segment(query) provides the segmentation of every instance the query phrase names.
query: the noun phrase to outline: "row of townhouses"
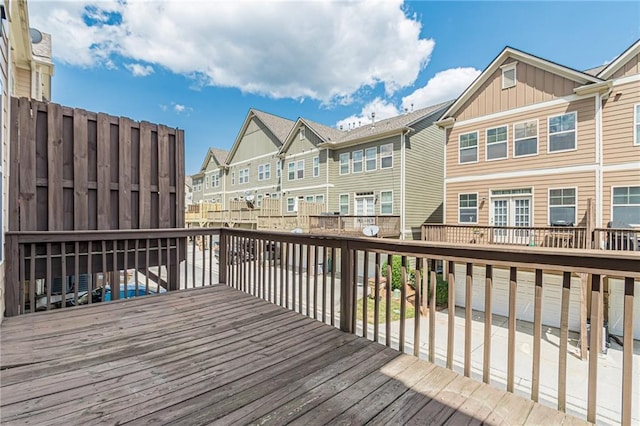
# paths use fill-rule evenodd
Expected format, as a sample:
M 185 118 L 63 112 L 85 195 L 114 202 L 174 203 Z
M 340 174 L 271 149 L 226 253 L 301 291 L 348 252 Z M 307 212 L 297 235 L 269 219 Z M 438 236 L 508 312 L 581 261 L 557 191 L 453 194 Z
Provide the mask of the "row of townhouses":
M 212 201 L 228 209 L 229 201 L 251 197 L 259 206 L 265 197 L 281 199 L 283 213 L 295 213 L 299 200 L 325 203 L 325 211 L 348 215 L 400 215 L 402 238 L 418 238 L 422 222 L 451 224 L 526 227 L 558 225 L 583 225 L 590 219 L 594 227 L 617 226 L 640 226 L 640 40 L 607 65 L 584 71 L 579 71 L 510 47 L 505 48 L 467 89 L 454 101 L 347 130 L 339 130 L 301 118 L 293 121 L 255 110 L 250 110 L 230 152 L 210 149 L 199 173 L 193 176 L 193 202 Z
M 339 130 L 302 118 L 292 121 L 253 109 L 248 114 L 231 150 L 227 152 L 216 149 L 210 149 L 198 174 L 192 176 L 193 203 L 204 202 L 218 203 L 226 210 L 232 201 L 249 200 L 259 209 L 266 198 L 279 200 L 284 215 L 296 214 L 300 201 L 324 205 L 324 212 L 347 216 L 398 216 L 400 220 L 400 234 L 402 238 L 419 238 L 422 222 L 442 223 L 444 132 L 434 123 L 451 103 L 445 103 L 346 130 Z

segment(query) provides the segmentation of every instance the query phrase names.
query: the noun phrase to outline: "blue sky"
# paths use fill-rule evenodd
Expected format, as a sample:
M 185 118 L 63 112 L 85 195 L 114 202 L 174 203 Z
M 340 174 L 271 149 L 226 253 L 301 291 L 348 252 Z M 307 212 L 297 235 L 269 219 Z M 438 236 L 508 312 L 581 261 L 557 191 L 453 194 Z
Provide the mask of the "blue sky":
M 372 110 L 380 119 L 395 114 L 412 103 L 416 109 L 457 96 L 490 61 L 507 45 L 577 69 L 587 69 L 610 61 L 640 37 L 640 2 L 401 2 L 397 0 L 378 2 L 251 2 L 247 1 L 225 2 L 184 1 L 178 2 L 66 1 L 52 2 L 30 0 L 30 25 L 52 34 L 56 72 L 53 78 L 52 101 L 66 105 L 165 124 L 185 129 L 186 173 L 197 173 L 209 146 L 230 149 L 250 107 L 292 119 L 302 116 L 332 126 L 366 120 Z

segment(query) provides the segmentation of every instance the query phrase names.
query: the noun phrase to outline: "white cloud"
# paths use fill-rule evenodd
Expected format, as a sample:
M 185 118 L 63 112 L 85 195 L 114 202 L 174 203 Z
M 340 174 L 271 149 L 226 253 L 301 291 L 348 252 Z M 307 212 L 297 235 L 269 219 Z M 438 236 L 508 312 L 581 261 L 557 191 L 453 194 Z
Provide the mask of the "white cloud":
M 454 68 L 445 70 L 437 73 L 429 80 L 425 86 L 416 90 L 408 96 L 402 98 L 402 107 L 410 109 L 412 103 L 414 109 L 419 109 L 457 98 L 473 81 L 482 71 L 469 67 L 465 68 Z
M 154 68 L 149 65 L 144 65 L 137 63 L 133 63 L 129 64 L 125 64 L 125 68 L 132 72 L 132 75 L 136 77 L 144 77 L 154 73 Z
M 431 39 L 420 38 L 421 23 L 405 14 L 401 0 L 360 1 L 265 2 L 145 1 L 100 0 L 94 1 L 52 2 L 30 1 L 31 24 L 52 35 L 55 60 L 84 67 L 104 65 L 115 56 L 164 67 L 176 73 L 192 76 L 210 85 L 238 88 L 243 91 L 279 98 L 309 98 L 329 102 L 349 102 L 357 90 L 382 84 L 387 95 L 411 85 L 428 62 L 435 43 Z
M 341 125 L 344 130 L 348 130 L 349 128 L 358 127 L 362 125 L 370 124 L 372 121 L 371 113 L 375 113 L 375 120 L 377 121 L 399 115 L 399 111 L 393 104 L 378 97 L 364 106 L 359 114 L 356 114 L 339 121 L 336 124 L 339 129 Z
M 193 108 L 180 104 L 173 102 L 172 103 L 172 107 L 175 113 L 178 114 L 186 113 L 189 116 L 192 111 L 193 113 Z

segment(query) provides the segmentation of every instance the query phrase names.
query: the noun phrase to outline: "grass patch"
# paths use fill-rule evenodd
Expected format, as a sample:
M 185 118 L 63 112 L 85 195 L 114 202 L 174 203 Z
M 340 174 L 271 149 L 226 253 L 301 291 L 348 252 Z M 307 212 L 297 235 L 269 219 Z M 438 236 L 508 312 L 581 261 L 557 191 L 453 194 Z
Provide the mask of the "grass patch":
M 396 299 L 392 297 L 391 304 L 391 321 L 395 321 L 400 320 L 400 299 Z M 372 298 L 367 297 L 367 320 L 368 324 L 373 324 L 374 322 L 375 300 Z M 379 323 L 382 324 L 386 322 L 386 300 L 382 297 L 379 303 Z M 414 318 L 415 312 L 414 306 L 408 302 L 406 304 L 406 318 Z M 362 299 L 359 299 L 357 305 L 357 317 L 358 321 L 362 321 L 363 317 L 363 308 Z

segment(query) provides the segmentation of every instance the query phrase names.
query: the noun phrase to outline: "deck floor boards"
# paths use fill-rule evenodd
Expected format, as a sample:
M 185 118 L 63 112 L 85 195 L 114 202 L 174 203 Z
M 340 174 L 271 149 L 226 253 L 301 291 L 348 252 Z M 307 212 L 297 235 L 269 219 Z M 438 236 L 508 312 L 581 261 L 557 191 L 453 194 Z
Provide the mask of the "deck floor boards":
M 219 286 L 114 302 L 106 304 L 7 318 L 0 327 L 0 421 L 4 424 L 149 424 L 297 424 L 301 425 L 330 424 L 514 424 L 533 423 L 558 424 L 576 420 L 556 411 L 359 337 L 344 333 L 330 326 L 224 286 Z

